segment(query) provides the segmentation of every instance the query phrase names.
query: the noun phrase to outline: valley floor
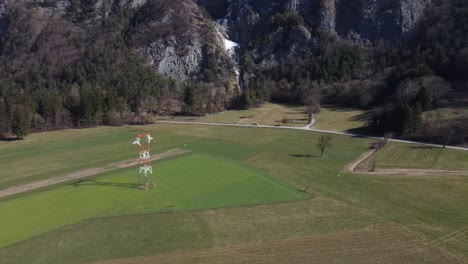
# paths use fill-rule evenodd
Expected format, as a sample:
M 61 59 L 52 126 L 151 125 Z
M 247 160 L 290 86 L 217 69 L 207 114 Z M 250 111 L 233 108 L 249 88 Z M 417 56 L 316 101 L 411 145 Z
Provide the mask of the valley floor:
M 332 145 L 321 158 L 314 145 L 321 134 L 309 130 L 212 126 L 192 124 L 174 124 L 162 123 L 149 126 L 113 128 L 109 127 L 51 132 L 47 136 L 34 134 L 21 142 L 0 142 L 0 188 L 59 176 L 86 168 L 103 166 L 136 156 L 136 151 L 131 144 L 135 132 L 150 130 L 156 137 L 153 153 L 161 153 L 176 148 L 191 150 L 190 154 L 158 161 L 154 166 L 158 187 L 146 191 L 134 189 L 135 168 L 129 168 L 7 198 L 0 199 L 2 244 L 0 254 L 3 263 L 249 263 L 468 263 L 468 178 L 462 175 L 406 177 L 402 176 L 383 177 L 345 172 L 344 168 L 368 151 L 373 140 L 332 134 Z M 397 164 L 409 169 L 416 162 L 421 167 L 450 170 L 467 166 L 468 151 L 418 148 L 412 144 L 390 143 L 376 160 L 377 167 L 388 168 Z M 29 163 L 32 168 L 16 166 Z

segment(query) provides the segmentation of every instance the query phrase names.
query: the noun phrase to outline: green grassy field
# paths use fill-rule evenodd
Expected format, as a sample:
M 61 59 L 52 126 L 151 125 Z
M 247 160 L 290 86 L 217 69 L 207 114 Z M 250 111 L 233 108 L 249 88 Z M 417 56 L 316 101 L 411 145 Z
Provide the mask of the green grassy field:
M 124 160 L 133 159 L 138 155 L 135 145 L 132 145 L 134 135 L 138 132 L 142 132 L 141 128 L 127 126 L 118 128 L 106 127 L 76 130 L 67 130 L 32 134 L 22 141 L 0 142 L 0 189 L 19 184 L 62 175 L 84 169 L 104 166 L 108 164 Z M 153 149 L 153 153 L 160 152 L 170 149 L 184 141 L 184 137 L 179 137 L 165 133 L 156 133 L 155 136 L 158 142 Z
M 267 125 L 278 126 L 280 125 L 302 127 L 308 125 L 308 117 L 304 106 L 288 106 L 270 103 L 265 103 L 260 107 L 258 107 L 247 110 L 237 110 L 225 111 L 225 112 L 202 117 L 161 117 L 156 119 L 161 120 L 188 121 L 194 121 L 214 123 L 246 124 L 250 125 L 256 123 L 263 125 Z M 286 123 L 282 123 L 285 118 Z
M 211 208 L 283 201 L 308 198 L 308 194 L 302 193 L 248 167 L 220 157 L 197 154 L 171 160 L 154 165 L 157 175 L 157 181 L 160 186 L 154 189 L 142 191 L 134 184 L 137 173 L 137 168 L 131 168 L 91 179 L 84 180 L 48 191 L 29 195 L 3 202 L 0 205 L 2 216 L 0 220 L 0 247 L 47 231 L 85 219 L 94 217 L 165 211 Z
M 440 121 L 448 121 L 460 119 L 464 118 L 468 118 L 468 107 L 457 107 L 453 108 L 443 108 L 431 111 L 429 113 L 435 116 L 436 119 L 439 114 Z
M 253 263 L 283 263 L 288 261 L 298 263 L 468 263 L 468 178 L 461 176 L 417 178 L 361 176 L 344 172 L 343 168 L 367 151 L 371 140 L 333 135 L 333 147 L 325 151 L 325 157 L 320 158 L 314 145 L 320 134 L 304 131 L 273 129 L 164 124 L 144 127 L 103 128 L 73 131 L 78 138 L 98 132 L 107 135 L 111 130 L 116 133 L 115 141 L 92 144 L 88 147 L 109 154 L 111 159 L 124 154 L 112 150 L 115 145 L 130 141 L 135 130 L 143 131 L 147 129 L 159 136 L 156 150 L 186 146 L 193 151 L 190 155 L 163 161 L 154 167 L 156 172 L 161 171 L 160 186 L 148 192 L 132 189 L 126 171 L 105 175 L 93 182 L 62 186 L 0 201 L 1 220 L 9 226 L 8 230 L 4 229 L 10 238 L 22 233 L 24 241 L 0 248 L 1 263 L 70 263 L 110 261 L 110 263 Z M 214 173 L 219 162 L 226 172 L 239 171 L 243 175 L 252 175 L 236 185 L 239 191 L 229 188 L 232 182 L 214 184 L 206 174 L 198 186 L 190 187 L 191 179 L 171 172 L 189 164 L 207 173 Z M 55 217 L 71 221 L 54 224 L 62 227 L 38 236 L 28 232 L 45 225 L 41 220 Z M 52 136 L 65 151 L 72 137 L 63 132 L 52 132 Z M 19 159 L 28 148 L 18 147 L 15 142 L 1 142 L 0 147 L 17 153 Z M 441 155 L 438 160 L 458 158 L 463 162 L 468 156 L 467 152 L 455 152 L 453 157 Z M 21 143 L 27 146 L 39 144 L 40 138 L 32 137 Z M 313 198 L 304 200 L 303 193 L 297 191 L 308 187 Z M 34 212 L 24 221 L 15 215 L 28 215 L 28 211 Z M 162 200 L 161 205 L 146 199 L 153 197 Z M 39 197 L 51 203 L 52 209 L 41 203 Z M 172 191 L 163 192 L 164 185 L 170 185 Z M 90 155 L 82 160 L 92 162 L 94 157 Z M 0 171 L 9 164 L 5 162 L 0 164 Z M 180 211 L 204 207 L 212 209 Z M 85 217 L 90 219 L 67 225 Z M 219 208 L 229 204 L 242 206 Z M 293 201 L 272 203 L 281 199 Z M 51 230 L 54 226 L 48 226 L 42 230 Z M 130 156 L 136 151 L 129 148 Z M 61 170 L 69 170 L 65 164 Z M 22 175 L 12 173 L 13 178 Z
M 309 119 L 304 106 L 289 106 L 271 103 L 265 103 L 260 107 L 254 108 L 247 110 L 242 110 L 236 111 L 234 110 L 202 117 L 189 117 L 185 116 L 169 117 L 159 117 L 155 120 L 186 121 L 204 122 L 213 123 L 246 124 L 250 125 L 256 123 L 263 125 L 302 127 L 308 125 Z M 321 111 L 316 115 L 317 121 L 314 127 L 318 129 L 343 132 L 361 129 L 361 130 L 367 126 L 368 113 L 362 110 L 337 107 L 330 105 L 325 105 L 321 107 Z M 282 123 L 284 118 L 287 123 Z
M 324 105 L 321 110 L 316 116 L 317 119 L 314 128 L 323 130 L 338 131 L 343 132 L 358 129 L 367 126 L 366 113 L 365 111 L 356 109 L 349 109 Z
M 377 168 L 401 168 L 424 169 L 457 170 L 461 171 L 464 170 L 468 171 L 468 155 L 460 151 L 449 149 L 422 146 L 409 144 L 395 143 L 390 143 L 364 164 L 364 166 L 371 166 L 371 164 L 375 164 Z

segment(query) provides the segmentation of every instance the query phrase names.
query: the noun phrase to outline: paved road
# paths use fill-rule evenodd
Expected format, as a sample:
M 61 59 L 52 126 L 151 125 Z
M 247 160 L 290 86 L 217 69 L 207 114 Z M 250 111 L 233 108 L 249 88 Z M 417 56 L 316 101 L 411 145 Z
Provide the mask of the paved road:
M 371 139 L 383 139 L 379 137 L 341 132 L 323 130 L 310 128 L 310 125 L 303 127 L 278 126 L 262 125 L 231 124 L 215 123 L 201 122 L 177 121 L 156 121 L 155 123 L 180 124 L 201 125 L 222 126 L 241 127 L 264 128 L 284 129 L 297 130 L 310 131 L 331 134 L 347 136 L 354 137 L 366 138 Z M 391 139 L 388 141 L 409 144 L 415 144 L 432 147 L 438 147 L 442 148 L 442 145 L 419 142 L 404 140 L 395 139 Z M 447 149 L 453 149 L 457 150 L 468 151 L 468 148 L 451 146 L 446 146 Z M 313 119 L 314 123 L 315 123 L 315 118 Z

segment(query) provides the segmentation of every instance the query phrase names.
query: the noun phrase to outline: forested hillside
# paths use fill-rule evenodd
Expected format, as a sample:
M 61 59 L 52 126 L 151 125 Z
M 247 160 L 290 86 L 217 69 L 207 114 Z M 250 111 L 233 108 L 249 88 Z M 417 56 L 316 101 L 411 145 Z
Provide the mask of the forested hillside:
M 386 106 L 372 120 L 371 124 L 380 132 L 394 132 L 400 135 L 412 138 L 445 144 L 457 144 L 468 142 L 468 115 L 464 114 L 449 121 L 441 122 L 434 109 L 449 107 L 465 109 L 468 105 L 468 0 L 456 0 L 454 1 L 436 1 L 431 9 L 427 13 L 426 17 L 420 24 L 418 33 L 410 43 L 394 54 L 390 64 L 392 67 L 390 73 L 385 80 L 388 84 L 390 100 L 385 100 Z
M 228 108 L 243 109 L 269 101 L 296 104 L 330 103 L 373 110 L 368 123 L 376 134 L 393 133 L 397 136 L 444 143 L 462 143 L 467 140 L 466 116 L 462 115 L 452 120 L 441 120 L 433 110 L 448 107 L 462 107 L 468 103 L 468 0 L 425 0 L 392 2 L 362 0 L 351 7 L 342 1 L 305 0 L 301 1 L 199 0 L 167 1 L 157 0 L 122 1 L 22 0 L 0 2 L 0 131 L 3 136 L 13 134 L 22 137 L 30 132 L 75 127 L 145 122 L 151 114 L 171 114 L 180 113 L 196 115 L 218 112 Z M 228 38 L 237 43 L 238 48 L 226 49 Z M 354 17 L 345 11 L 352 10 Z
M 181 8 L 179 2 L 151 1 L 141 6 L 134 7 L 110 3 L 96 8 L 94 1 L 71 1 L 69 6 L 61 10 L 57 6 L 60 1 L 18 1 L 7 4 L 3 21 L 5 26 L 0 43 L 0 132 L 5 135 L 11 133 L 21 137 L 31 131 L 40 131 L 73 127 L 85 127 L 99 125 L 114 125 L 145 122 L 146 114 L 151 113 L 186 111 L 183 103 L 184 91 L 197 85 L 197 96 L 211 102 L 214 111 L 222 110 L 229 95 L 224 82 L 229 62 L 222 64 L 223 55 L 218 54 L 222 47 L 217 47 L 212 32 L 193 23 L 204 19 L 198 7 L 192 2 Z M 200 39 L 200 51 L 201 69 L 188 80 L 176 79 L 158 72 L 144 54 L 146 50 L 144 44 L 152 45 L 152 40 L 163 41 L 173 37 L 175 41 Z M 177 54 L 185 54 L 186 44 L 175 46 Z M 173 12 L 167 23 L 160 22 L 167 12 Z M 211 87 L 221 87 L 219 92 L 211 96 Z M 214 70 L 212 64 L 222 65 Z
M 6 15 L 8 28 L 0 44 L 0 51 L 2 57 L 0 91 L 0 126 L 3 133 L 12 132 L 20 136 L 25 135 L 29 131 L 40 131 L 50 129 L 99 125 L 104 124 L 120 124 L 131 119 L 143 103 L 147 109 L 156 109 L 151 103 L 161 97 L 162 88 L 170 89 L 175 87 L 175 83 L 161 76 L 145 64 L 143 60 L 130 51 L 123 32 L 129 25 L 129 18 L 134 15 L 131 9 L 118 8 L 112 11 L 107 18 L 101 16 L 99 23 L 88 20 L 88 16 L 95 15 L 89 13 L 85 6 L 71 6 L 64 15 L 46 12 L 42 7 L 48 2 L 40 4 L 34 3 L 27 4 L 23 3 L 9 4 Z M 144 103 L 143 98 L 149 100 Z

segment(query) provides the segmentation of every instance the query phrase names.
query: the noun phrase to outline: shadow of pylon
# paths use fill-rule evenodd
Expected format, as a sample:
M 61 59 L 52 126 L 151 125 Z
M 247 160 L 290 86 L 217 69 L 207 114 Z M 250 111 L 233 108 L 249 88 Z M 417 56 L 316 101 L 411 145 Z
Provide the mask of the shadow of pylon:
M 107 182 L 102 182 L 95 180 L 80 180 L 72 184 L 74 187 L 95 186 L 105 186 L 123 188 L 135 188 L 135 189 L 139 188 L 139 184 L 127 183 Z

